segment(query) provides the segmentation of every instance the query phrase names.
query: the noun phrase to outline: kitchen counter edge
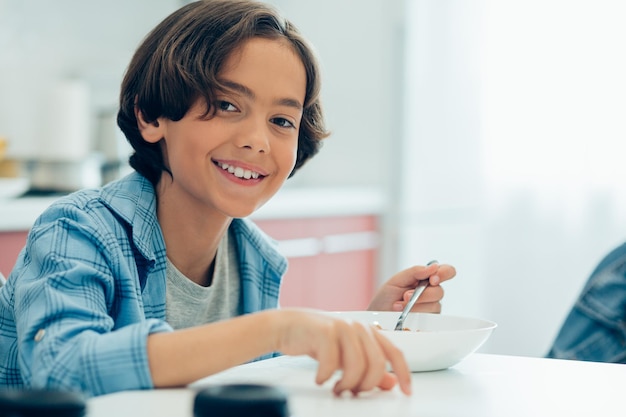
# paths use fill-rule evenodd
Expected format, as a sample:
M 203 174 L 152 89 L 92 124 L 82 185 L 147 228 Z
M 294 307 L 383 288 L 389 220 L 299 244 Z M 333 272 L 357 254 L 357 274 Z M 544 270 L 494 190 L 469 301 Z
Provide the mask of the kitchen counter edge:
M 386 208 L 386 199 L 383 192 L 375 188 L 345 187 L 347 188 L 304 188 L 282 189 L 267 203 L 249 217 L 254 220 L 270 220 L 365 215 L 378 215 L 383 214 Z M 45 209 L 60 197 L 25 197 L 0 200 L 0 232 L 24 231 L 29 230 L 36 219 Z

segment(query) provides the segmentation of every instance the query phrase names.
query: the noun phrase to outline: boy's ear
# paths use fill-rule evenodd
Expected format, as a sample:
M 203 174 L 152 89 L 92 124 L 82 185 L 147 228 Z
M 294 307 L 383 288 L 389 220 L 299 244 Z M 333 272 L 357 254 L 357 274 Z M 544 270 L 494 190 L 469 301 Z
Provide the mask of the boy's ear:
M 160 141 L 164 136 L 163 128 L 162 127 L 158 120 L 149 123 L 145 121 L 145 119 L 141 111 L 137 108 L 135 108 L 135 112 L 137 120 L 139 130 L 142 136 L 147 142 L 152 143 L 156 143 Z

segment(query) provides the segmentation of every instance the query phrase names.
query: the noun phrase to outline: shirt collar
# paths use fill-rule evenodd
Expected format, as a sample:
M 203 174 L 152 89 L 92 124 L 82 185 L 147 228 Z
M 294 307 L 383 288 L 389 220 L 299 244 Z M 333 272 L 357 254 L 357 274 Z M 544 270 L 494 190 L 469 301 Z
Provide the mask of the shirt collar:
M 143 176 L 136 171 L 118 180 L 104 186 L 101 194 L 102 202 L 118 216 L 131 226 L 133 242 L 140 252 L 149 260 L 156 260 L 155 252 L 163 248 L 154 246 L 154 233 L 158 233 L 156 245 L 165 247 L 156 212 L 156 193 L 153 185 Z

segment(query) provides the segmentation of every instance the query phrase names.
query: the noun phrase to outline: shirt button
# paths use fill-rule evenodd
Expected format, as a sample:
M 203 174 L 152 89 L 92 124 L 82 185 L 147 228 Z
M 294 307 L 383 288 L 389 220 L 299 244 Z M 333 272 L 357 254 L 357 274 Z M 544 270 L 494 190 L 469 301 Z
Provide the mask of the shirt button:
M 37 333 L 35 334 L 34 339 L 36 342 L 40 342 L 43 338 L 45 334 L 45 329 L 39 329 Z

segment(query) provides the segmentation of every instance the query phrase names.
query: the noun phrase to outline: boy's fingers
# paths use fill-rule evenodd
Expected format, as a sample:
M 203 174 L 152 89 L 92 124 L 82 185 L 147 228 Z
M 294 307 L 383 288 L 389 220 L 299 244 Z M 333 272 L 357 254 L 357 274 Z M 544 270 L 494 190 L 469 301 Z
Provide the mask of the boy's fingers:
M 315 381 L 316 383 L 321 385 L 329 379 L 339 367 L 340 363 L 340 354 L 336 343 L 325 343 L 318 356 L 318 368 Z
M 430 286 L 425 288 L 424 292 L 419 297 L 417 303 L 428 303 L 437 302 L 441 300 L 444 295 L 444 291 L 443 287 L 439 286 Z
M 386 371 L 386 361 L 384 353 L 380 346 L 378 341 L 372 333 L 378 330 L 374 328 L 370 328 L 360 325 L 357 330 L 361 339 L 364 348 L 364 352 L 366 360 L 366 368 L 362 378 L 358 385 L 353 390 L 353 394 L 362 391 L 368 391 L 378 386 Z
M 337 340 L 337 336 L 338 332 L 336 328 L 329 319 L 322 326 L 319 330 L 321 333 L 316 336 L 316 340 L 311 340 L 313 350 L 309 355 L 318 361 L 318 368 L 316 374 L 315 382 L 320 385 L 327 381 L 340 367 L 341 356 Z
M 407 395 L 411 395 L 411 375 L 404 354 L 394 345 L 380 332 L 376 331 L 374 334 L 378 341 L 395 374 L 395 376 L 402 392 Z
M 456 276 L 456 271 L 454 267 L 450 265 L 445 264 L 441 264 L 443 265 L 440 265 L 436 275 L 438 276 L 439 280 L 439 284 L 450 279 L 451 279 Z
M 383 376 L 378 385 L 379 388 L 386 391 L 391 390 L 398 382 L 398 381 L 395 375 L 391 373 L 387 372 L 383 375 Z
M 363 351 L 363 347 L 357 332 L 351 327 L 356 326 L 363 326 L 359 323 L 344 323 L 338 330 L 338 342 L 340 345 L 340 365 L 343 372 L 341 378 L 335 385 L 333 392 L 338 395 L 345 390 L 351 390 L 359 385 L 367 367 L 366 359 Z

